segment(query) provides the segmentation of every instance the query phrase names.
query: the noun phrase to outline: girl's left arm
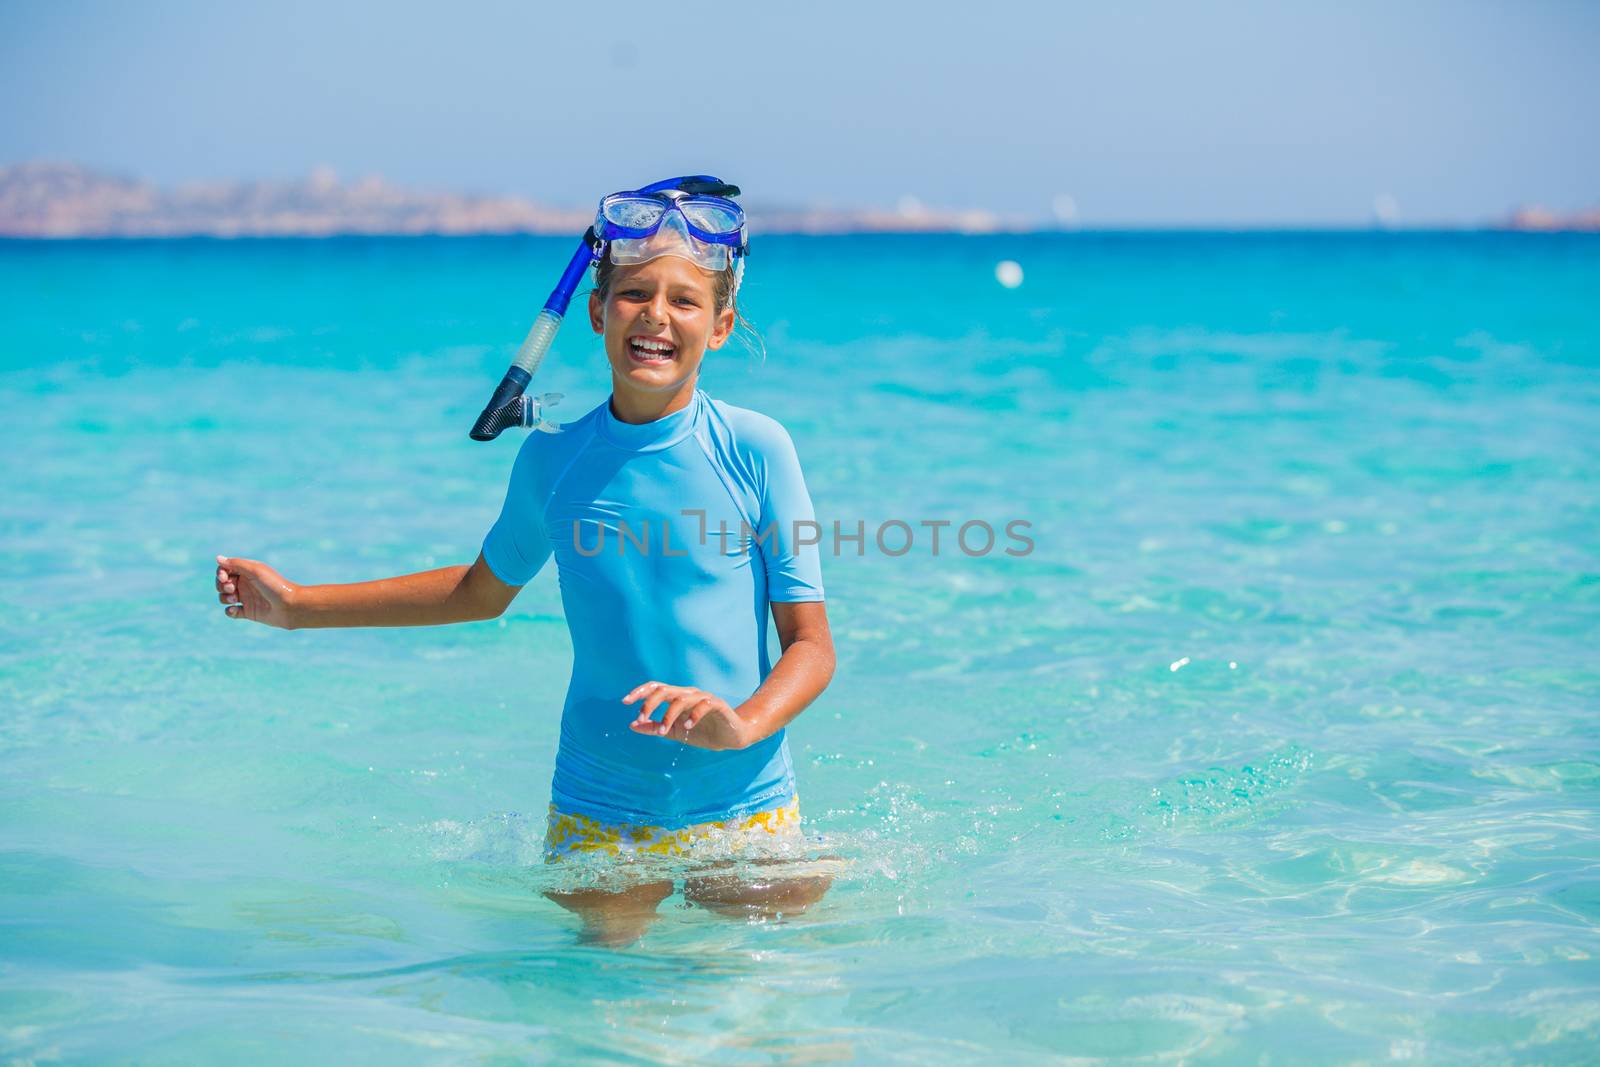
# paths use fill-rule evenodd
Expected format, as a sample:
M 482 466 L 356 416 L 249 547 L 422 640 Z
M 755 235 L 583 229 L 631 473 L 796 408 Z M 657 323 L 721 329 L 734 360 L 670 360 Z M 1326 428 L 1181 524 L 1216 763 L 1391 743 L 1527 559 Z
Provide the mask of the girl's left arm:
M 770 602 L 784 652 L 755 693 L 735 709 L 721 697 L 691 686 L 673 685 L 653 680 L 636 687 L 622 698 L 624 705 L 642 701 L 635 718 L 629 725 L 634 732 L 714 750 L 745 748 L 767 738 L 792 721 L 824 690 L 833 676 L 835 657 L 824 602 Z M 658 709 L 663 713 L 658 721 L 652 717 Z
M 746 745 L 765 739 L 795 719 L 829 684 L 835 670 L 835 656 L 824 601 L 808 602 L 770 602 L 782 649 L 781 656 L 757 691 L 735 710 L 749 732 Z

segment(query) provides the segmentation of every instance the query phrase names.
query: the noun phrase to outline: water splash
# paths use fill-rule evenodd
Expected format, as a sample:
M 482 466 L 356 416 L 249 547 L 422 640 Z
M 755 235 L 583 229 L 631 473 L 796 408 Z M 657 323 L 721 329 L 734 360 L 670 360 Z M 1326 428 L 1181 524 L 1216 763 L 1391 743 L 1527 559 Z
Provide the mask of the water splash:
M 1291 745 L 1285 750 L 1239 768 L 1213 767 L 1152 788 L 1149 801 L 1138 814 L 1137 821 L 1168 829 L 1219 829 L 1248 823 L 1279 806 L 1268 802 L 1281 800 L 1281 794 L 1294 787 L 1313 763 L 1313 753 L 1297 745 Z

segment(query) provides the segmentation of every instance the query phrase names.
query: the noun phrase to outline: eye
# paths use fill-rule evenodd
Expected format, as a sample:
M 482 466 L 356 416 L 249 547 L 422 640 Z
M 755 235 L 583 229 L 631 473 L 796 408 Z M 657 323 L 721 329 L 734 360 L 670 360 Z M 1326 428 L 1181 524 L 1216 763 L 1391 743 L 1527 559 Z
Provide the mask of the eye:
M 636 288 L 624 289 L 619 295 L 625 298 L 638 299 L 644 298 L 648 295 L 642 290 Z
M 687 296 L 681 296 L 676 299 L 678 304 L 688 307 L 699 307 L 698 301 L 691 297 Z

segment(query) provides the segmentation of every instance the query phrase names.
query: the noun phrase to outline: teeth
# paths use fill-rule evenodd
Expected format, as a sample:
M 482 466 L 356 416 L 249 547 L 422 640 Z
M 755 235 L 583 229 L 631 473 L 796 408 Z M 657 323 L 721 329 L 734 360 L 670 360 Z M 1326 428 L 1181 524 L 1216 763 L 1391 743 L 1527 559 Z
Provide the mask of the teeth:
M 644 351 L 653 352 L 670 352 L 673 347 L 670 343 L 635 339 L 632 343 L 635 347 Z

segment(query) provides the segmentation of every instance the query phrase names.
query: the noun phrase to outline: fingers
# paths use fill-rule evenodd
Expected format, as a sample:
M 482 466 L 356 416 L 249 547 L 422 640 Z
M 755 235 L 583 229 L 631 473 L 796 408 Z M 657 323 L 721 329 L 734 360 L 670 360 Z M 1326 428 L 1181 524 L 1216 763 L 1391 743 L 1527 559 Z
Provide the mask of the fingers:
M 217 555 L 219 581 L 225 582 L 230 580 L 237 581 L 241 578 L 247 577 L 265 581 L 271 580 L 277 573 L 269 566 L 253 559 L 226 557 Z
M 732 712 L 728 704 L 717 696 L 692 686 L 673 686 L 653 680 L 638 685 L 621 699 L 626 704 L 641 701 L 635 717 L 628 725 L 633 733 L 659 737 L 665 737 L 702 747 L 719 747 L 723 731 L 720 726 L 703 738 L 697 733 L 692 742 L 689 735 L 704 717 L 715 712 Z M 659 721 L 652 720 L 652 715 L 658 707 L 663 711 Z
M 661 722 L 656 731 L 658 735 L 664 736 L 670 732 L 673 724 L 682 712 L 685 705 L 692 697 L 687 693 L 681 693 L 668 701 L 663 711 Z
M 219 601 L 225 604 L 232 603 L 237 603 L 238 581 L 238 574 L 228 566 L 234 561 L 219 555 L 217 557 L 218 566 L 215 576 L 215 586 L 217 590 Z
M 688 691 L 689 687 L 672 686 L 661 683 L 646 683 L 653 686 L 644 697 L 643 702 L 640 706 L 637 719 L 641 721 L 650 719 L 656 709 L 664 702 L 674 698 L 682 692 Z
M 654 688 L 662 686 L 663 683 L 651 680 L 638 686 L 622 698 L 622 703 L 630 703 L 649 692 Z
M 704 700 L 700 701 L 688 708 L 677 724 L 685 735 L 707 714 L 714 709 L 717 703 L 716 699 L 708 696 Z
M 705 704 L 709 699 L 708 695 L 696 690 L 691 690 L 671 699 L 658 730 L 658 735 L 664 736 L 670 733 L 680 718 Z M 688 729 L 694 721 L 691 715 L 685 723 L 684 730 Z
M 637 687 L 622 698 L 624 704 L 643 699 L 635 718 L 629 725 L 633 732 L 665 737 L 670 734 L 686 735 L 707 712 L 718 704 L 718 698 L 693 686 L 673 686 L 652 680 Z M 664 709 L 660 721 L 653 721 L 652 716 L 657 708 Z
M 218 601 L 225 605 L 224 612 L 231 618 L 236 618 L 242 616 L 243 612 L 235 576 L 231 575 L 227 570 L 219 566 L 215 578 Z
M 219 602 L 224 605 L 224 613 L 230 618 L 246 618 L 247 614 L 242 595 L 243 584 L 241 580 L 245 571 L 239 564 L 252 562 L 218 555 L 217 559 L 218 567 L 215 577 L 215 582 Z

